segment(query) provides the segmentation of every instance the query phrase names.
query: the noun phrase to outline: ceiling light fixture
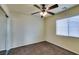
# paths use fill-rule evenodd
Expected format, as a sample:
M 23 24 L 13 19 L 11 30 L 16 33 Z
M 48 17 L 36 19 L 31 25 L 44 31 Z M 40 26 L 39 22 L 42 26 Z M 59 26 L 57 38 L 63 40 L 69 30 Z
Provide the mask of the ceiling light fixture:
M 46 16 L 47 14 L 47 12 L 40 12 L 41 17 L 42 16 Z

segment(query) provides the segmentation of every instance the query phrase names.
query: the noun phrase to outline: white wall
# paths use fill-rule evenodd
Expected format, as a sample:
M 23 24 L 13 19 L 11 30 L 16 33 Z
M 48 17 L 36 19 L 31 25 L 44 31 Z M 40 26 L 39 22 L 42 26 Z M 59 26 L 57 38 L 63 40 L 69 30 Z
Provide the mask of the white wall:
M 1 5 L 2 7 L 9 16 L 9 18 L 7 18 L 7 23 L 6 21 L 7 25 L 6 23 L 7 29 L 6 27 L 7 35 L 6 40 L 6 44 L 5 44 L 4 44 L 4 48 L 2 47 L 0 47 L 0 50 L 5 50 L 5 46 L 6 45 L 6 49 L 9 50 L 11 48 L 13 48 L 26 45 L 35 43 L 43 41 L 45 41 L 44 38 L 44 22 L 42 18 L 41 20 L 41 18 L 37 16 L 27 15 L 19 13 L 15 13 L 14 11 L 11 15 L 7 7 L 7 5 Z
M 79 6 L 76 7 L 71 9 L 65 12 L 63 12 L 59 14 L 46 18 L 46 24 L 45 22 L 46 26 L 46 40 L 49 42 L 64 48 L 76 53 L 79 54 L 79 38 L 74 38 L 70 37 L 60 36 L 56 35 L 56 20 L 59 19 L 60 19 L 72 16 L 77 15 L 79 15 Z
M 43 33 L 44 27 L 44 23 L 42 18 L 41 20 L 41 18 L 36 16 L 28 15 L 18 13 L 14 13 L 13 11 L 12 16 L 12 28 L 11 26 L 12 30 L 12 48 L 13 48 L 26 45 L 35 43 L 39 42 L 44 41 L 44 33 L 43 35 L 44 31 Z

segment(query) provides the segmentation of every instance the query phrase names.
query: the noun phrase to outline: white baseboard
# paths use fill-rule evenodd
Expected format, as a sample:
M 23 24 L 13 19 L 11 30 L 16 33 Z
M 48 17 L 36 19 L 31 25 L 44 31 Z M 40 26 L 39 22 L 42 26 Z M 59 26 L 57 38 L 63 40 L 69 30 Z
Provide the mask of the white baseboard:
M 60 47 L 70 51 L 74 53 L 79 54 L 79 53 L 68 48 L 62 46 L 50 41 L 46 40 L 48 42 L 52 44 L 54 44 Z
M 20 45 L 21 46 L 15 46 L 11 47 L 11 49 L 23 46 L 33 44 L 45 41 L 43 40 L 39 40 L 41 41 L 32 42 Z

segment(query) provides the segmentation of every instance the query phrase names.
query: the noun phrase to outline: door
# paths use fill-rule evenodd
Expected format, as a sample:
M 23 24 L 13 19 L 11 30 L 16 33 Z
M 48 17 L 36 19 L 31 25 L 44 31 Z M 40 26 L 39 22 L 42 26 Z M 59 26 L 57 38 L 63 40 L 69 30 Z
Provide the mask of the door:
M 0 55 L 6 54 L 6 45 L 7 33 L 7 21 L 6 17 L 4 13 L 1 9 L 0 7 Z

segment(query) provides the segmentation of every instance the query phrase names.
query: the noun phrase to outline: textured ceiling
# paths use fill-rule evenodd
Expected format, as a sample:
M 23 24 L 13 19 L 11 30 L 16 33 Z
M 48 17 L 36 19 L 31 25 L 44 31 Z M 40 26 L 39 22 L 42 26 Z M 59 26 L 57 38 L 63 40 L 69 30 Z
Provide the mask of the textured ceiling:
M 32 15 L 30 14 L 37 11 L 41 11 L 32 5 L 34 4 L 10 4 L 8 5 L 7 5 L 10 11 L 10 12 L 21 13 Z M 58 3 L 59 7 L 51 10 L 50 11 L 54 13 L 58 13 L 66 10 L 75 6 L 77 5 L 75 4 L 59 4 Z M 46 6 L 50 6 L 54 4 L 49 5 L 51 4 L 47 4 Z M 38 15 L 39 17 L 39 13 L 37 15 L 36 13 L 36 17 Z M 41 7 L 40 4 L 39 6 Z M 49 16 L 48 14 L 47 16 Z

